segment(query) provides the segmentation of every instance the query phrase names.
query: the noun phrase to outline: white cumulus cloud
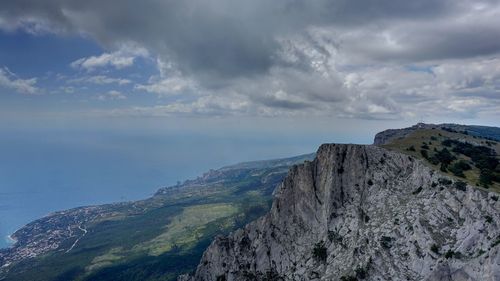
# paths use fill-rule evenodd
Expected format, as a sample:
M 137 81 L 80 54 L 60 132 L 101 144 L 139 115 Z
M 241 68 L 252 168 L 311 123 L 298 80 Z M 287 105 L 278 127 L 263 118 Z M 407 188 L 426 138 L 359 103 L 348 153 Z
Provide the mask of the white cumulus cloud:
M 100 68 L 112 66 L 116 69 L 121 69 L 132 66 L 138 57 L 148 57 L 148 52 L 143 48 L 139 48 L 124 47 L 114 52 L 108 53 L 104 53 L 98 56 L 93 56 L 81 58 L 71 63 L 71 66 L 76 69 L 82 69 L 88 71 L 92 71 Z
M 23 79 L 18 78 L 15 74 L 11 72 L 6 68 L 0 68 L 0 86 L 11 89 L 15 90 L 17 92 L 27 94 L 35 94 L 39 91 L 37 87 L 36 88 L 37 78 Z

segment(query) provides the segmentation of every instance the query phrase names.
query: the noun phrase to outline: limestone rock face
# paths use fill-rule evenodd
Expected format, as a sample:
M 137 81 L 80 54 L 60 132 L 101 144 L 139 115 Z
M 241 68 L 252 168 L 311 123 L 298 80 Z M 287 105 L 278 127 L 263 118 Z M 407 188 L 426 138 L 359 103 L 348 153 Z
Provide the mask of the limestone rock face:
M 453 181 L 428 168 L 420 161 L 405 155 L 374 146 L 325 144 L 320 147 L 315 160 L 293 167 L 281 185 L 277 188 L 272 208 L 268 214 L 226 237 L 218 237 L 206 251 L 195 273 L 191 276 L 180 276 L 180 281 L 285 280 L 357 280 L 421 280 L 500 280 L 500 203 L 496 194 L 482 191 L 467 185 L 465 189 Z

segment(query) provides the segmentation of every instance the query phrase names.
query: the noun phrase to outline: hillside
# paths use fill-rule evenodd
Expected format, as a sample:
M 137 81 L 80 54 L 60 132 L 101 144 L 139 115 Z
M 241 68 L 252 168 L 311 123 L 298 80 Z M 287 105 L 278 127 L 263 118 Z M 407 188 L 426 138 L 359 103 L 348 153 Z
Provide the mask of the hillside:
M 321 280 L 436 280 L 478 280 L 495 281 L 500 279 L 500 203 L 496 193 L 479 189 L 442 174 L 415 157 L 376 146 L 327 144 L 320 147 L 314 161 L 294 166 L 278 189 L 271 210 L 263 217 L 225 237 L 218 237 L 205 252 L 201 261 L 193 275 L 179 277 L 180 281 Z
M 179 185 L 161 189 L 152 197 L 145 200 L 105 205 L 84 207 L 54 213 L 28 224 L 12 235 L 17 241 L 13 248 L 0 250 L 0 280 L 34 280 L 38 281 L 59 280 L 175 280 L 178 274 L 192 270 L 198 262 L 202 253 L 215 235 L 227 233 L 242 226 L 262 215 L 269 209 L 272 192 L 285 176 L 290 166 L 313 158 L 315 155 L 305 155 L 292 158 L 244 163 L 211 171 L 194 180 L 189 180 Z
M 374 144 L 377 145 L 387 144 L 393 140 L 398 139 L 405 138 L 408 134 L 413 132 L 417 130 L 427 129 L 438 130 L 442 130 L 469 135 L 481 138 L 488 140 L 496 141 L 500 141 L 500 127 L 493 127 L 473 125 L 464 125 L 447 123 L 443 124 L 433 124 L 419 123 L 415 125 L 407 128 L 397 129 L 389 129 L 381 132 L 376 135 L 374 139 Z
M 447 124 L 436 125 L 428 124 L 418 124 L 412 127 L 396 130 L 387 130 L 376 135 L 374 143 L 383 147 L 410 155 L 423 160 L 428 166 L 456 179 L 478 187 L 500 193 L 500 143 L 496 140 L 500 138 L 500 129 L 491 127 L 470 126 Z M 477 128 L 488 128 L 483 136 Z
M 497 280 L 499 273 L 500 215 L 499 208 L 500 176 L 500 132 L 499 128 L 450 124 L 418 124 L 413 127 L 386 131 L 376 134 L 374 146 L 325 144 L 314 154 L 274 160 L 247 162 L 212 170 L 197 178 L 177 185 L 160 189 L 150 198 L 138 201 L 77 208 L 54 213 L 28 224 L 12 235 L 17 241 L 13 248 L 0 250 L 0 281 L 33 280 L 41 281 L 64 280 L 176 280 L 180 274 L 191 272 L 192 276 L 182 276 L 181 280 L 203 281 L 250 280 L 429 280 Z

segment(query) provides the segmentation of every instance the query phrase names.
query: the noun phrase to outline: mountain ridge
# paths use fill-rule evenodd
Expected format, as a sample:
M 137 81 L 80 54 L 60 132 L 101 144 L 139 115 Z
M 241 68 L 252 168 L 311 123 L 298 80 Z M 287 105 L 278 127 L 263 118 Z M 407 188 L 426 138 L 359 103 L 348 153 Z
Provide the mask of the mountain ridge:
M 226 237 L 218 237 L 204 253 L 202 260 L 193 276 L 180 276 L 179 281 L 262 280 L 430 280 L 500 280 L 500 227 L 499 203 L 495 193 L 483 191 L 460 183 L 428 168 L 422 161 L 407 155 L 375 146 L 327 144 L 321 146 L 314 161 L 294 166 L 278 189 L 270 213 Z
M 464 125 L 451 123 L 433 124 L 422 123 L 418 123 L 410 127 L 398 129 L 388 129 L 383 131 L 376 134 L 374 138 L 374 145 L 382 145 L 387 144 L 394 140 L 398 138 L 403 138 L 409 134 L 417 130 L 426 129 L 441 129 L 446 131 L 457 132 L 465 132 L 466 134 L 470 134 L 474 136 L 493 140 L 500 141 L 500 128 L 496 127 L 475 125 Z
M 286 176 L 298 172 L 296 165 L 310 160 L 300 167 L 309 165 L 308 176 L 313 177 L 304 182 L 305 186 L 319 179 L 318 169 L 314 167 L 316 152 L 289 158 L 239 163 L 212 170 L 195 179 L 160 189 L 150 198 L 137 201 L 82 207 L 56 212 L 30 223 L 16 232 L 17 242 L 13 248 L 0 250 L 0 281 L 31 280 L 43 281 L 58 280 L 175 280 L 179 274 L 188 272 L 195 268 L 213 237 L 241 231 L 245 225 L 256 225 L 258 217 L 264 216 L 269 209 L 274 190 L 280 197 L 280 189 L 275 189 L 275 185 L 291 184 Z M 350 162 L 355 169 L 342 165 L 329 170 L 327 178 L 337 175 L 339 179 L 351 173 L 350 179 L 344 179 L 341 186 L 364 179 L 356 188 L 380 185 L 376 178 L 367 178 L 365 167 L 359 166 L 370 153 L 378 155 L 370 166 L 400 169 L 412 158 L 411 163 L 418 163 L 419 171 L 425 170 L 434 180 L 425 186 L 409 182 L 403 197 L 417 197 L 428 204 L 434 195 L 453 203 L 440 209 L 455 215 L 441 218 L 441 223 L 463 227 L 463 222 L 454 208 L 462 203 L 457 194 L 464 193 L 480 199 L 479 211 L 487 209 L 487 213 L 480 215 L 473 212 L 468 221 L 475 221 L 481 227 L 494 225 L 493 234 L 485 238 L 480 235 L 478 239 L 496 250 L 500 240 L 500 236 L 496 237 L 498 223 L 498 186 L 495 182 L 489 187 L 479 187 L 472 172 L 478 173 L 475 160 L 454 152 L 456 145 L 467 143 L 499 152 L 500 145 L 493 140 L 499 128 L 450 124 L 418 124 L 409 128 L 383 131 L 375 137 L 376 146 L 327 144 L 320 147 L 318 153 L 333 147 L 348 147 L 335 155 L 339 163 Z M 378 241 L 367 243 L 349 236 L 339 228 L 339 231 L 327 229 L 325 237 L 307 246 L 307 254 L 316 256 L 311 263 L 329 259 L 330 247 L 344 254 L 348 261 L 354 254 L 345 250 L 368 251 L 358 247 L 365 244 L 384 248 L 401 241 L 389 235 L 381 236 L 373 235 Z M 421 252 L 441 262 L 463 263 L 473 258 L 469 255 L 462 256 L 463 249 L 456 245 L 436 243 L 436 248 L 417 241 Z M 314 195 L 308 210 L 311 222 L 329 212 L 313 201 L 324 202 L 321 181 L 312 185 L 311 193 L 300 194 L 295 198 L 309 200 L 308 195 Z M 339 277 L 362 279 L 376 274 L 367 268 L 369 258 L 364 260 L 365 264 L 343 264 Z M 448 139 L 453 140 L 449 149 L 455 158 L 444 172 L 431 162 L 438 153 L 448 147 L 442 146 Z M 393 218 L 383 214 L 374 215 L 359 206 L 348 214 L 357 223 L 367 225 L 374 222 L 376 217 Z M 283 280 L 277 270 L 271 271 L 260 268 L 258 272 L 249 272 L 248 279 L 234 280 Z M 449 172 L 459 160 L 469 162 L 472 168 L 464 172 L 465 179 Z M 338 198 L 348 198 L 348 190 L 343 188 L 331 202 L 339 205 Z M 478 247 L 473 251 L 469 248 L 465 249 L 480 257 L 489 256 L 485 249 Z M 314 280 L 323 277 L 319 268 L 303 278 Z M 388 155 L 397 155 L 397 164 L 389 165 Z M 221 241 L 230 242 L 230 238 L 217 238 L 207 252 Z M 395 195 L 383 188 L 380 192 L 390 199 Z M 438 278 L 460 278 L 449 273 Z M 457 271 L 452 267 L 437 270 L 446 272 Z M 491 215 L 491 209 L 488 204 L 494 206 L 495 215 Z M 307 238 L 310 243 L 321 236 Z M 420 223 L 419 227 L 429 227 L 428 223 Z M 393 171 L 390 175 L 402 182 Z M 326 229 L 321 225 L 316 225 L 314 229 Z M 404 249 L 416 250 L 406 244 Z M 342 217 L 342 213 L 335 213 L 336 218 Z M 423 153 L 424 149 L 429 154 L 426 159 Z M 290 197 L 285 202 L 295 202 Z M 190 279 L 186 275 L 179 280 Z M 261 257 L 268 259 L 267 252 Z M 322 211 L 316 215 L 315 208 Z M 386 200 L 379 196 L 375 200 Z M 424 258 L 424 265 L 430 263 Z M 303 252 L 305 258 L 312 259 Z

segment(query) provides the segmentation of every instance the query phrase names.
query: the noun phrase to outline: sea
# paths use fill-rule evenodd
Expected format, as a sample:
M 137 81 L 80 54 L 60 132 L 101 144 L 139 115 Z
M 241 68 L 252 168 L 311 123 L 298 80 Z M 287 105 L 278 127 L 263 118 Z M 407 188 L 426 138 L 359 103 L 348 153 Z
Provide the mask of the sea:
M 320 143 L 326 141 L 315 136 L 287 136 L 267 134 L 241 135 L 165 132 L 152 131 L 102 130 L 1 130 L 0 135 L 0 238 L 0 248 L 9 247 L 12 242 L 8 236 L 27 223 L 55 211 L 81 206 L 142 199 L 150 196 L 159 188 L 171 185 L 196 177 L 209 170 L 238 162 L 294 156 L 315 151 Z

